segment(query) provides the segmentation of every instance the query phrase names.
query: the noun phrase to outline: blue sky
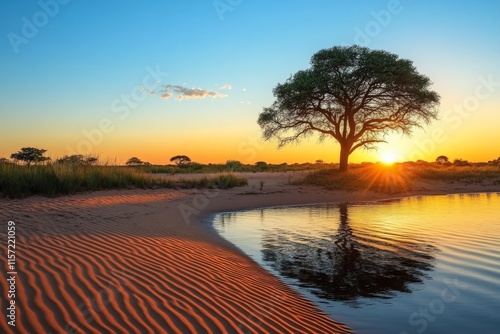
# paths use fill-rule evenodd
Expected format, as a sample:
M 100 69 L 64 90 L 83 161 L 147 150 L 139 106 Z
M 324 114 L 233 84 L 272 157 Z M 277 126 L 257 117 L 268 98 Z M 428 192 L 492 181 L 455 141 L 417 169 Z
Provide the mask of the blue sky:
M 472 139 L 498 142 L 500 91 L 500 24 L 498 20 L 500 2 L 492 1 L 320 1 L 304 2 L 231 0 L 209 1 L 89 1 L 69 0 L 13 1 L 1 0 L 3 9 L 0 15 L 0 130 L 2 141 L 0 157 L 7 157 L 25 145 L 45 148 L 52 157 L 73 153 L 91 153 L 121 163 L 133 155 L 155 163 L 167 163 L 170 155 L 185 154 L 200 162 L 223 162 L 229 158 L 251 163 L 260 160 L 272 162 L 338 161 L 338 146 L 332 140 L 318 145 L 315 140 L 277 151 L 275 142 L 260 142 L 260 131 L 256 122 L 259 113 L 273 102 L 272 88 L 295 72 L 308 67 L 310 57 L 321 49 L 339 45 L 359 44 L 375 49 L 383 49 L 412 60 L 420 72 L 430 77 L 442 99 L 440 120 L 424 131 L 416 131 L 413 138 L 390 137 L 390 142 L 375 153 L 359 151 L 352 156 L 352 161 L 377 160 L 382 151 L 393 151 L 400 159 L 421 158 L 431 160 L 441 154 L 473 160 L 488 160 L 500 156 L 500 149 L 490 145 L 478 147 Z M 166 85 L 171 85 L 169 99 L 162 99 Z M 476 102 L 473 98 L 478 88 L 483 93 Z M 468 110 L 460 112 L 459 107 L 465 103 Z

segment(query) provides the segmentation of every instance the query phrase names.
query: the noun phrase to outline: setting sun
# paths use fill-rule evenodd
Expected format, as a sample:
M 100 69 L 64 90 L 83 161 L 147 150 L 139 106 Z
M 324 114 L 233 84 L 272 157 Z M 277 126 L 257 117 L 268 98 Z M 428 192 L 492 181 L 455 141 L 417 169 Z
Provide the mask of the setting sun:
M 397 158 L 396 153 L 391 151 L 387 152 L 388 151 L 381 153 L 380 159 L 383 163 L 387 164 L 391 164 L 395 162 Z

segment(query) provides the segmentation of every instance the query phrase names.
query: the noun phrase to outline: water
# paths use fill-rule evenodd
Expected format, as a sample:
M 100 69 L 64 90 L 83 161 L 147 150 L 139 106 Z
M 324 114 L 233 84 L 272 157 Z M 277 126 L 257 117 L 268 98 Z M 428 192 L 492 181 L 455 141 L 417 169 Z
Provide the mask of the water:
M 261 265 L 309 298 L 333 318 L 350 326 L 357 333 L 500 333 L 500 193 L 457 195 L 416 197 L 399 200 L 360 204 L 330 204 L 273 208 L 218 214 L 214 219 L 214 226 L 221 235 L 238 246 Z

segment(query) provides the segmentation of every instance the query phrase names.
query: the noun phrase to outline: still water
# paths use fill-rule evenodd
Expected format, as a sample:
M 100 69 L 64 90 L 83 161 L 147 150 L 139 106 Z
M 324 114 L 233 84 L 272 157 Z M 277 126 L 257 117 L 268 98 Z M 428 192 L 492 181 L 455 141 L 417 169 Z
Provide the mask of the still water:
M 218 214 L 214 219 L 214 226 L 221 235 L 236 245 L 265 268 L 302 293 L 335 319 L 348 325 L 358 333 L 500 333 L 500 193 L 479 194 L 415 197 L 381 202 L 354 204 L 332 204 L 271 208 Z

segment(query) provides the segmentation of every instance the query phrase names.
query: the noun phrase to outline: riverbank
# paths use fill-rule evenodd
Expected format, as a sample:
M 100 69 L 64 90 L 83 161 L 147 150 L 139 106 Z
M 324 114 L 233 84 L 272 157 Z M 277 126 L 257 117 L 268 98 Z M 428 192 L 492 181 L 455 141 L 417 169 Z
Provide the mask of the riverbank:
M 499 186 L 448 183 L 437 181 L 419 183 L 408 193 L 390 195 L 368 191 L 331 191 L 318 187 L 293 184 L 305 176 L 305 172 L 278 173 L 244 173 L 236 175 L 249 179 L 247 186 L 224 190 L 211 189 L 203 190 L 123 190 L 103 191 L 56 198 L 34 197 L 12 200 L 0 199 L 1 217 L 5 228 L 0 231 L 2 239 L 2 253 L 6 255 L 7 221 L 15 221 L 16 253 L 16 331 L 8 325 L 4 316 L 0 322 L 3 332 L 95 333 L 104 332 L 165 332 L 180 333 L 229 332 L 239 333 L 304 332 L 349 332 L 348 328 L 326 316 L 310 302 L 263 269 L 234 246 L 217 235 L 211 227 L 199 222 L 213 213 L 270 206 L 331 202 L 349 202 L 379 200 L 404 196 L 455 193 L 500 191 Z M 8 289 L 5 270 L 2 279 L 2 308 L 6 308 Z

